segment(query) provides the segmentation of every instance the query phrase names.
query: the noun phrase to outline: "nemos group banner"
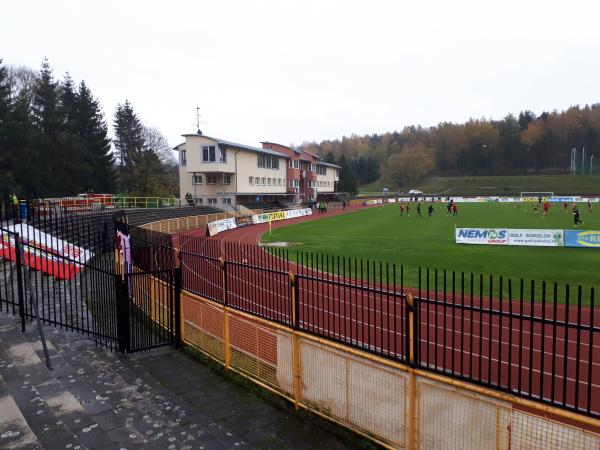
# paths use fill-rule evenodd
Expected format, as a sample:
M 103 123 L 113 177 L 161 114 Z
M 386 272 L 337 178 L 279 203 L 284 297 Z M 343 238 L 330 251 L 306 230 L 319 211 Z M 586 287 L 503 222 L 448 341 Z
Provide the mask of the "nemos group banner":
M 494 245 L 529 246 L 558 247 L 577 247 L 600 248 L 600 231 L 588 230 L 567 230 L 545 229 L 503 229 L 481 228 L 457 228 L 455 234 L 455 243 L 468 244 Z
M 33 269 L 37 270 L 59 279 L 70 279 L 80 272 L 83 263 L 87 262 L 93 255 L 90 251 L 67 242 L 28 225 L 13 225 L 2 229 L 0 243 L 0 257 L 13 261 L 17 260 L 14 236 L 6 231 L 19 233 L 24 245 L 24 258 L 25 264 Z
M 503 228 L 456 228 L 455 233 L 456 243 L 487 245 L 508 245 L 508 230 Z
M 565 246 L 570 247 L 579 247 L 596 248 L 600 248 L 600 231 L 586 230 L 564 230 L 564 242 Z
M 563 234 L 563 230 L 539 229 L 508 229 L 508 245 L 521 246 L 544 246 L 549 247 L 564 246 Z

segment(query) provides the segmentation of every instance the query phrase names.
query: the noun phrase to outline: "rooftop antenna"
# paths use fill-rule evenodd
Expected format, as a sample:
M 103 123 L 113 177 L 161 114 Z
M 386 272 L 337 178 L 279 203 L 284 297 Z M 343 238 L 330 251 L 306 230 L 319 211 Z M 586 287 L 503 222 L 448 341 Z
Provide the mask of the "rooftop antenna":
M 208 122 L 202 121 L 200 119 L 201 115 L 200 114 L 200 108 L 198 107 L 196 107 L 196 119 L 197 133 L 198 135 L 202 135 L 202 133 L 200 129 L 200 124 L 205 124 Z

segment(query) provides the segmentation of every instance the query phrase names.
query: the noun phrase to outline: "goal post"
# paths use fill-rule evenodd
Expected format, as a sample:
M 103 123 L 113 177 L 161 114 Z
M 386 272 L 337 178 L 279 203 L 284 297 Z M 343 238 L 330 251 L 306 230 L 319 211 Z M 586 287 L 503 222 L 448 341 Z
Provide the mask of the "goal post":
M 545 201 L 554 196 L 554 192 L 550 192 L 548 191 L 544 192 L 540 191 L 525 191 L 520 193 L 520 197 L 522 202 L 538 202 Z
M 544 191 L 546 192 L 539 192 L 527 191 L 525 192 L 521 192 L 520 195 L 521 198 L 528 197 L 533 197 L 537 198 L 541 196 L 541 197 L 545 198 L 554 196 L 554 192 Z

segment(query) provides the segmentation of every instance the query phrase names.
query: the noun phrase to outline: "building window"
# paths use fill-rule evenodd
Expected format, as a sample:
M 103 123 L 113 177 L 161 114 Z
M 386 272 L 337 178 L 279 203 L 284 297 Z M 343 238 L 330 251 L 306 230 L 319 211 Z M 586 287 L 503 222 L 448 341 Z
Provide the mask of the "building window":
M 322 165 L 317 165 L 316 167 L 316 171 L 318 175 L 326 175 L 326 167 Z
M 300 163 L 299 160 L 294 160 L 293 163 L 293 168 L 297 169 L 300 167 Z
M 181 164 L 182 166 L 186 166 L 186 152 L 183 148 L 180 152 L 181 156 Z
M 207 184 L 217 184 L 217 176 L 215 175 L 207 175 L 206 180 L 207 178 Z
M 229 204 L 230 206 L 231 202 L 231 198 L 222 198 L 222 203 L 225 204 Z
M 215 162 L 216 160 L 216 147 L 214 146 L 202 146 L 202 161 L 205 162 Z
M 278 185 L 281 186 L 282 186 L 282 180 L 280 177 L 278 180 Z
M 289 168 L 293 168 L 293 162 L 291 159 L 289 162 Z
M 192 184 L 200 185 L 203 184 L 203 176 L 201 175 L 193 175 L 192 178 Z
M 223 184 L 226 185 L 230 185 L 231 183 L 231 176 L 229 175 L 223 175 Z
M 254 183 L 254 178 L 255 177 L 251 176 L 249 178 L 249 185 L 253 185 Z
M 225 163 L 226 161 L 226 149 L 222 147 L 219 147 L 219 150 L 220 162 Z
M 266 181 L 265 177 L 262 177 L 261 181 L 261 185 L 264 185 L 262 186 L 266 185 Z
M 217 198 L 208 198 L 207 200 L 208 204 L 215 204 L 216 206 L 217 202 Z
M 258 154 L 258 167 L 263 168 L 275 169 L 279 169 L 279 158 L 274 156 L 268 155 Z
M 200 204 L 203 204 L 203 199 L 201 198 L 195 198 L 194 201 L 195 199 L 195 203 L 196 205 Z
M 271 182 L 272 180 L 271 178 L 267 178 L 267 185 L 270 186 L 271 186 Z
M 309 171 L 314 172 L 316 168 L 315 164 L 310 164 L 309 167 Z

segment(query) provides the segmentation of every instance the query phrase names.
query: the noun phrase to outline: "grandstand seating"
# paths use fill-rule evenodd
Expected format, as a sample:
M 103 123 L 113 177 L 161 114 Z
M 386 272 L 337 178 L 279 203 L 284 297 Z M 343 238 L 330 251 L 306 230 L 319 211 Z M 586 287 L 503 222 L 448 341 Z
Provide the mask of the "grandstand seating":
M 46 215 L 33 215 L 30 224 L 57 237 L 76 244 L 88 242 L 90 236 L 99 240 L 108 239 L 114 235 L 113 216 L 118 211 L 124 211 L 130 226 L 139 226 L 147 223 L 166 219 L 211 214 L 222 212 L 219 208 L 208 206 L 187 206 L 185 207 L 172 207 L 156 209 L 134 208 L 129 208 L 122 210 L 105 210 L 89 212 L 66 212 L 60 209 L 54 211 L 51 219 Z

